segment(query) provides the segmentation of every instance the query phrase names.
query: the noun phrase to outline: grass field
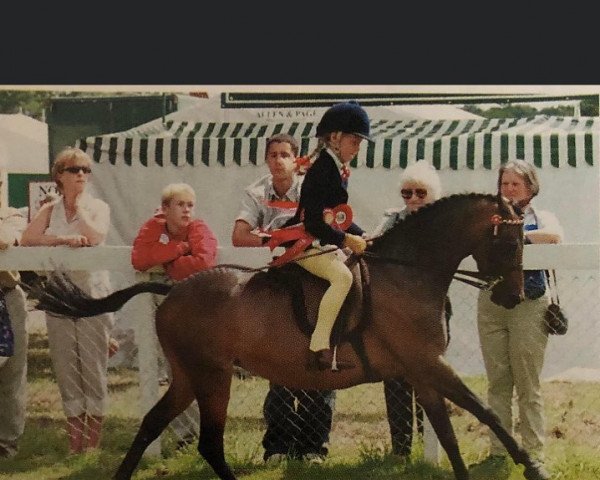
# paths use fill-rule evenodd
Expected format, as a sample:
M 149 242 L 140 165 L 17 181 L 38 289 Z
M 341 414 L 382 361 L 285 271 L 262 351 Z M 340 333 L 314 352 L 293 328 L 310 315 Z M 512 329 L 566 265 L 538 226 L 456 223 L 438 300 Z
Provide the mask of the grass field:
M 330 454 L 322 465 L 308 465 L 294 461 L 274 466 L 265 466 L 262 462 L 261 438 L 264 430 L 261 409 L 268 386 L 266 380 L 251 377 L 247 379 L 234 378 L 225 440 L 227 457 L 239 478 L 248 480 L 303 479 L 388 479 L 403 480 L 416 479 L 449 480 L 454 478 L 444 453 L 439 467 L 422 461 L 422 444 L 417 440 L 411 463 L 405 464 L 389 453 L 390 443 L 381 384 L 369 384 L 338 391 L 330 444 Z M 52 373 L 44 335 L 32 334 L 30 341 L 29 366 L 29 398 L 26 431 L 21 441 L 19 454 L 14 459 L 0 460 L 0 479 L 22 480 L 55 479 L 110 479 L 124 455 L 139 426 L 137 371 L 130 369 L 110 369 L 110 404 L 101 449 L 91 453 L 69 456 L 59 395 Z M 556 479 L 600 480 L 600 385 L 593 383 L 560 383 L 543 384 L 547 424 L 547 466 Z M 197 454 L 193 445 L 182 451 L 175 451 L 175 436 L 168 430 L 162 437 L 162 457 L 145 457 L 134 475 L 134 479 L 216 479 L 211 469 Z M 469 465 L 477 464 L 487 456 L 488 442 L 485 428 L 470 414 L 449 404 L 454 426 L 465 462 Z M 522 479 L 522 468 L 509 465 L 508 470 L 486 471 L 475 466 L 472 470 L 472 479 Z M 470 377 L 465 380 L 480 396 L 485 390 L 485 377 Z

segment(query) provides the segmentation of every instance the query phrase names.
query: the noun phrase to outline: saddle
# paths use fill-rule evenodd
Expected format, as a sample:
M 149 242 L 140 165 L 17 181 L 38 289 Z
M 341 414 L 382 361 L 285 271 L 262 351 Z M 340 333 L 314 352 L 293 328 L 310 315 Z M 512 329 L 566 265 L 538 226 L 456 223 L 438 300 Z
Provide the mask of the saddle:
M 290 295 L 295 321 L 300 331 L 307 337 L 311 336 L 315 327 L 320 302 L 324 293 L 329 286 L 328 282 L 310 273 L 295 263 L 291 262 L 280 267 L 272 268 L 265 272 L 261 272 L 254 275 L 250 282 L 265 283 L 273 288 L 282 289 Z M 364 260 L 351 255 L 345 262 L 353 274 L 353 284 L 341 308 L 331 333 L 331 342 L 332 346 L 348 341 L 353 346 L 367 372 L 371 371 L 365 352 L 361 333 L 371 322 L 372 309 L 370 284 L 368 268 Z

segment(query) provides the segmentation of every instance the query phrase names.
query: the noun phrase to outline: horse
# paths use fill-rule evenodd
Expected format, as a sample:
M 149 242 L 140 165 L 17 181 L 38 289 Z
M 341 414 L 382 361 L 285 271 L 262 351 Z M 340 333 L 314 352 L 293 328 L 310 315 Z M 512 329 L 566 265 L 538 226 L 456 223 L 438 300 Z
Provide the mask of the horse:
M 502 442 L 515 463 L 524 465 L 524 477 L 529 480 L 544 480 L 550 478 L 541 465 L 523 449 L 500 423 L 499 418 L 464 383 L 443 356 L 446 348 L 446 326 L 443 309 L 448 289 L 461 261 L 471 255 L 477 264 L 478 274 L 502 278 L 492 289 L 492 301 L 507 308 L 514 308 L 523 298 L 523 223 L 521 214 L 501 196 L 481 193 L 467 193 L 448 196 L 418 210 L 372 241 L 361 257 L 369 271 L 371 309 L 367 324 L 359 331 L 360 349 L 346 338 L 336 346 L 338 353 L 357 367 L 338 371 L 308 369 L 309 337 L 295 322 L 292 293 L 257 277 L 268 274 L 238 265 L 221 265 L 198 273 L 172 286 L 156 282 L 140 282 L 101 298 L 93 299 L 63 283 L 42 293 L 37 308 L 76 318 L 116 311 L 138 293 L 149 292 L 167 295 L 156 310 L 155 322 L 157 335 L 172 372 L 172 380 L 166 392 L 145 416 L 131 445 L 114 476 L 115 480 L 130 479 L 145 449 L 195 398 L 199 404 L 201 426 L 197 449 L 221 480 L 235 480 L 236 476 L 225 460 L 223 439 L 234 364 L 278 384 L 297 389 L 341 389 L 364 383 L 402 376 L 413 385 L 441 444 L 448 456 L 456 479 L 467 480 L 469 476 L 445 404 L 445 398 L 469 412 L 491 429 Z M 315 316 L 315 308 L 306 308 L 310 317 Z

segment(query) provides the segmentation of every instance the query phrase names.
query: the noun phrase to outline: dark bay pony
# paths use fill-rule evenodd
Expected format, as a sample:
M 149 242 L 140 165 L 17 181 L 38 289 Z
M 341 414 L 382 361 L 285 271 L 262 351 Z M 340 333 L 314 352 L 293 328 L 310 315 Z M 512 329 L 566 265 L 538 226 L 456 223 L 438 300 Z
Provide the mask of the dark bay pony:
M 361 332 L 364 357 L 360 357 L 350 343 L 342 342 L 338 348 L 340 355 L 354 363 L 356 368 L 334 372 L 307 369 L 309 337 L 296 325 L 289 292 L 251 281 L 256 272 L 237 266 L 219 266 L 197 274 L 171 287 L 155 282 L 142 282 L 116 292 L 102 299 L 89 299 L 63 282 L 59 288 L 49 288 L 37 307 L 60 314 L 78 317 L 119 310 L 131 297 L 143 292 L 167 294 L 156 314 L 156 330 L 163 350 L 172 370 L 172 381 L 166 393 L 146 415 L 132 444 L 114 477 L 118 480 L 130 479 L 145 449 L 194 398 L 198 400 L 201 427 L 198 450 L 222 480 L 233 480 L 237 478 L 225 461 L 223 439 L 234 363 L 277 384 L 304 389 L 342 389 L 362 383 L 402 376 L 412 383 L 459 480 L 468 480 L 468 471 L 461 457 L 444 398 L 467 410 L 494 432 L 502 442 L 515 463 L 524 465 L 524 476 L 529 480 L 549 479 L 545 472 L 500 424 L 498 418 L 463 382 L 443 357 L 446 347 L 445 323 L 443 319 L 444 299 L 457 268 L 465 257 L 473 255 L 480 273 L 502 276 L 503 280 L 493 287 L 492 301 L 511 309 L 523 299 L 522 251 L 523 243 L 522 220 L 503 198 L 483 194 L 463 194 L 447 197 L 419 210 L 373 241 L 363 256 L 370 271 L 372 309 L 370 322 Z M 370 367 L 365 369 L 364 355 Z

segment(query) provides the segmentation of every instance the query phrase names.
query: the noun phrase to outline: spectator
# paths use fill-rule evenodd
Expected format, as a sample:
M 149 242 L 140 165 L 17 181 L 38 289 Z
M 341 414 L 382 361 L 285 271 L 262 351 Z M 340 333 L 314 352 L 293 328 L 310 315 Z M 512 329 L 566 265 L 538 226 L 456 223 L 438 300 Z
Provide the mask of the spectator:
M 544 462 L 544 431 L 543 400 L 541 394 L 540 379 L 548 337 L 544 321 L 544 313 L 548 302 L 547 295 L 536 286 L 536 279 L 543 275 L 543 271 L 525 271 L 525 300 L 514 308 L 509 310 L 494 304 L 490 299 L 490 292 L 481 291 L 478 300 L 478 330 L 488 381 L 487 399 L 490 406 L 499 417 L 502 425 L 513 434 L 512 398 L 514 389 L 518 398 L 519 425 L 523 446 L 537 461 Z M 499 168 L 497 184 L 500 193 L 522 209 L 524 213 L 524 227 L 525 243 L 558 243 L 562 241 L 563 231 L 555 215 L 550 212 L 538 209 L 531 200 L 539 193 L 540 185 L 534 165 L 521 160 L 510 160 Z M 506 461 L 506 451 L 494 434 L 490 432 L 490 455 L 486 461 L 502 463 Z
M 423 410 L 413 389 L 414 388 L 401 377 L 384 381 L 384 392 L 393 453 L 406 459 L 410 458 L 412 448 L 413 430 L 413 417 L 416 417 L 418 431 L 423 433 Z M 373 232 L 373 236 L 380 235 L 402 220 L 409 214 L 434 201 L 441 197 L 441 186 L 440 179 L 435 168 L 424 160 L 420 160 L 406 168 L 401 175 L 399 186 L 404 205 L 400 207 L 387 209 L 380 224 Z
M 332 413 L 335 401 L 335 392 L 328 390 L 295 390 L 271 383 L 263 407 L 263 412 L 267 426 L 262 443 L 265 450 L 263 457 L 265 461 L 274 462 L 284 460 L 288 455 L 294 458 L 318 462 L 329 452 L 325 445 L 328 441 L 332 422 Z M 280 227 L 294 215 L 300 195 L 301 186 L 303 177 L 294 174 L 295 162 L 299 152 L 298 144 L 292 136 L 285 134 L 276 134 L 266 141 L 266 160 L 270 173 L 262 177 L 246 188 L 240 211 L 236 219 L 232 236 L 232 245 L 239 247 L 260 247 L 269 236 L 259 236 L 260 232 L 266 232 Z
M 0 322 L 10 326 L 12 334 L 10 341 L 12 345 L 12 351 L 0 352 L 0 458 L 12 457 L 18 453 L 18 442 L 24 431 L 27 396 L 27 360 L 28 338 L 26 322 L 28 317 L 25 294 L 18 284 L 20 272 L 2 271 L 0 275 Z M 12 208 L 0 209 L 0 251 L 19 244 L 23 230 L 27 227 L 27 219 L 16 209 Z
M 153 280 L 162 280 L 170 282 L 180 281 L 197 272 L 213 267 L 216 261 L 218 243 L 216 237 L 206 223 L 194 217 L 196 195 L 192 187 L 184 183 L 171 183 L 164 188 L 161 195 L 161 206 L 152 218 L 143 224 L 134 240 L 131 257 L 132 265 L 136 270 L 145 271 L 152 267 L 163 266 L 166 274 L 153 274 Z M 198 436 L 199 418 L 197 403 L 195 402 L 172 422 L 172 426 L 178 438 L 178 449 L 194 442 Z M 156 296 L 154 300 L 155 306 L 162 301 L 163 296 Z
M 335 208 L 348 202 L 347 184 L 350 173 L 348 164 L 358 153 L 363 139 L 370 139 L 370 122 L 367 114 L 358 103 L 351 101 L 336 104 L 328 109 L 323 115 L 316 129 L 316 135 L 319 140 L 317 147 L 311 156 L 319 155 L 306 174 L 296 214 L 286 224 L 292 225 L 302 222 L 306 230 L 315 240 L 314 245 L 305 250 L 305 254 L 294 261 L 311 273 L 327 281 L 329 285 L 319 305 L 317 321 L 309 346 L 309 368 L 321 370 L 329 369 L 334 370 L 354 368 L 354 364 L 346 360 L 335 357 L 330 344 L 331 331 L 344 301 L 352 285 L 353 277 L 351 272 L 344 262 L 344 255 L 339 255 L 337 251 L 323 252 L 323 248 L 327 249 L 332 246 L 348 248 L 355 253 L 362 253 L 366 248 L 365 232 L 354 223 L 347 227 L 346 232 L 325 222 L 325 210 Z
M 108 396 L 107 391 L 107 365 L 109 349 L 109 335 L 114 323 L 114 314 L 104 314 L 79 321 L 75 321 L 46 314 L 50 354 L 61 396 L 64 411 L 67 418 L 67 431 L 70 453 L 79 453 L 99 446 Z M 44 204 L 23 233 L 22 242 L 23 246 L 53 246 L 86 247 L 104 244 L 110 223 L 110 208 L 104 201 L 92 197 L 86 190 L 91 172 L 91 158 L 79 148 L 68 147 L 58 154 L 53 164 L 51 173 L 61 195 L 57 200 Z M 71 281 L 88 294 L 97 297 L 109 294 L 111 289 L 108 271 L 73 271 L 67 273 Z

